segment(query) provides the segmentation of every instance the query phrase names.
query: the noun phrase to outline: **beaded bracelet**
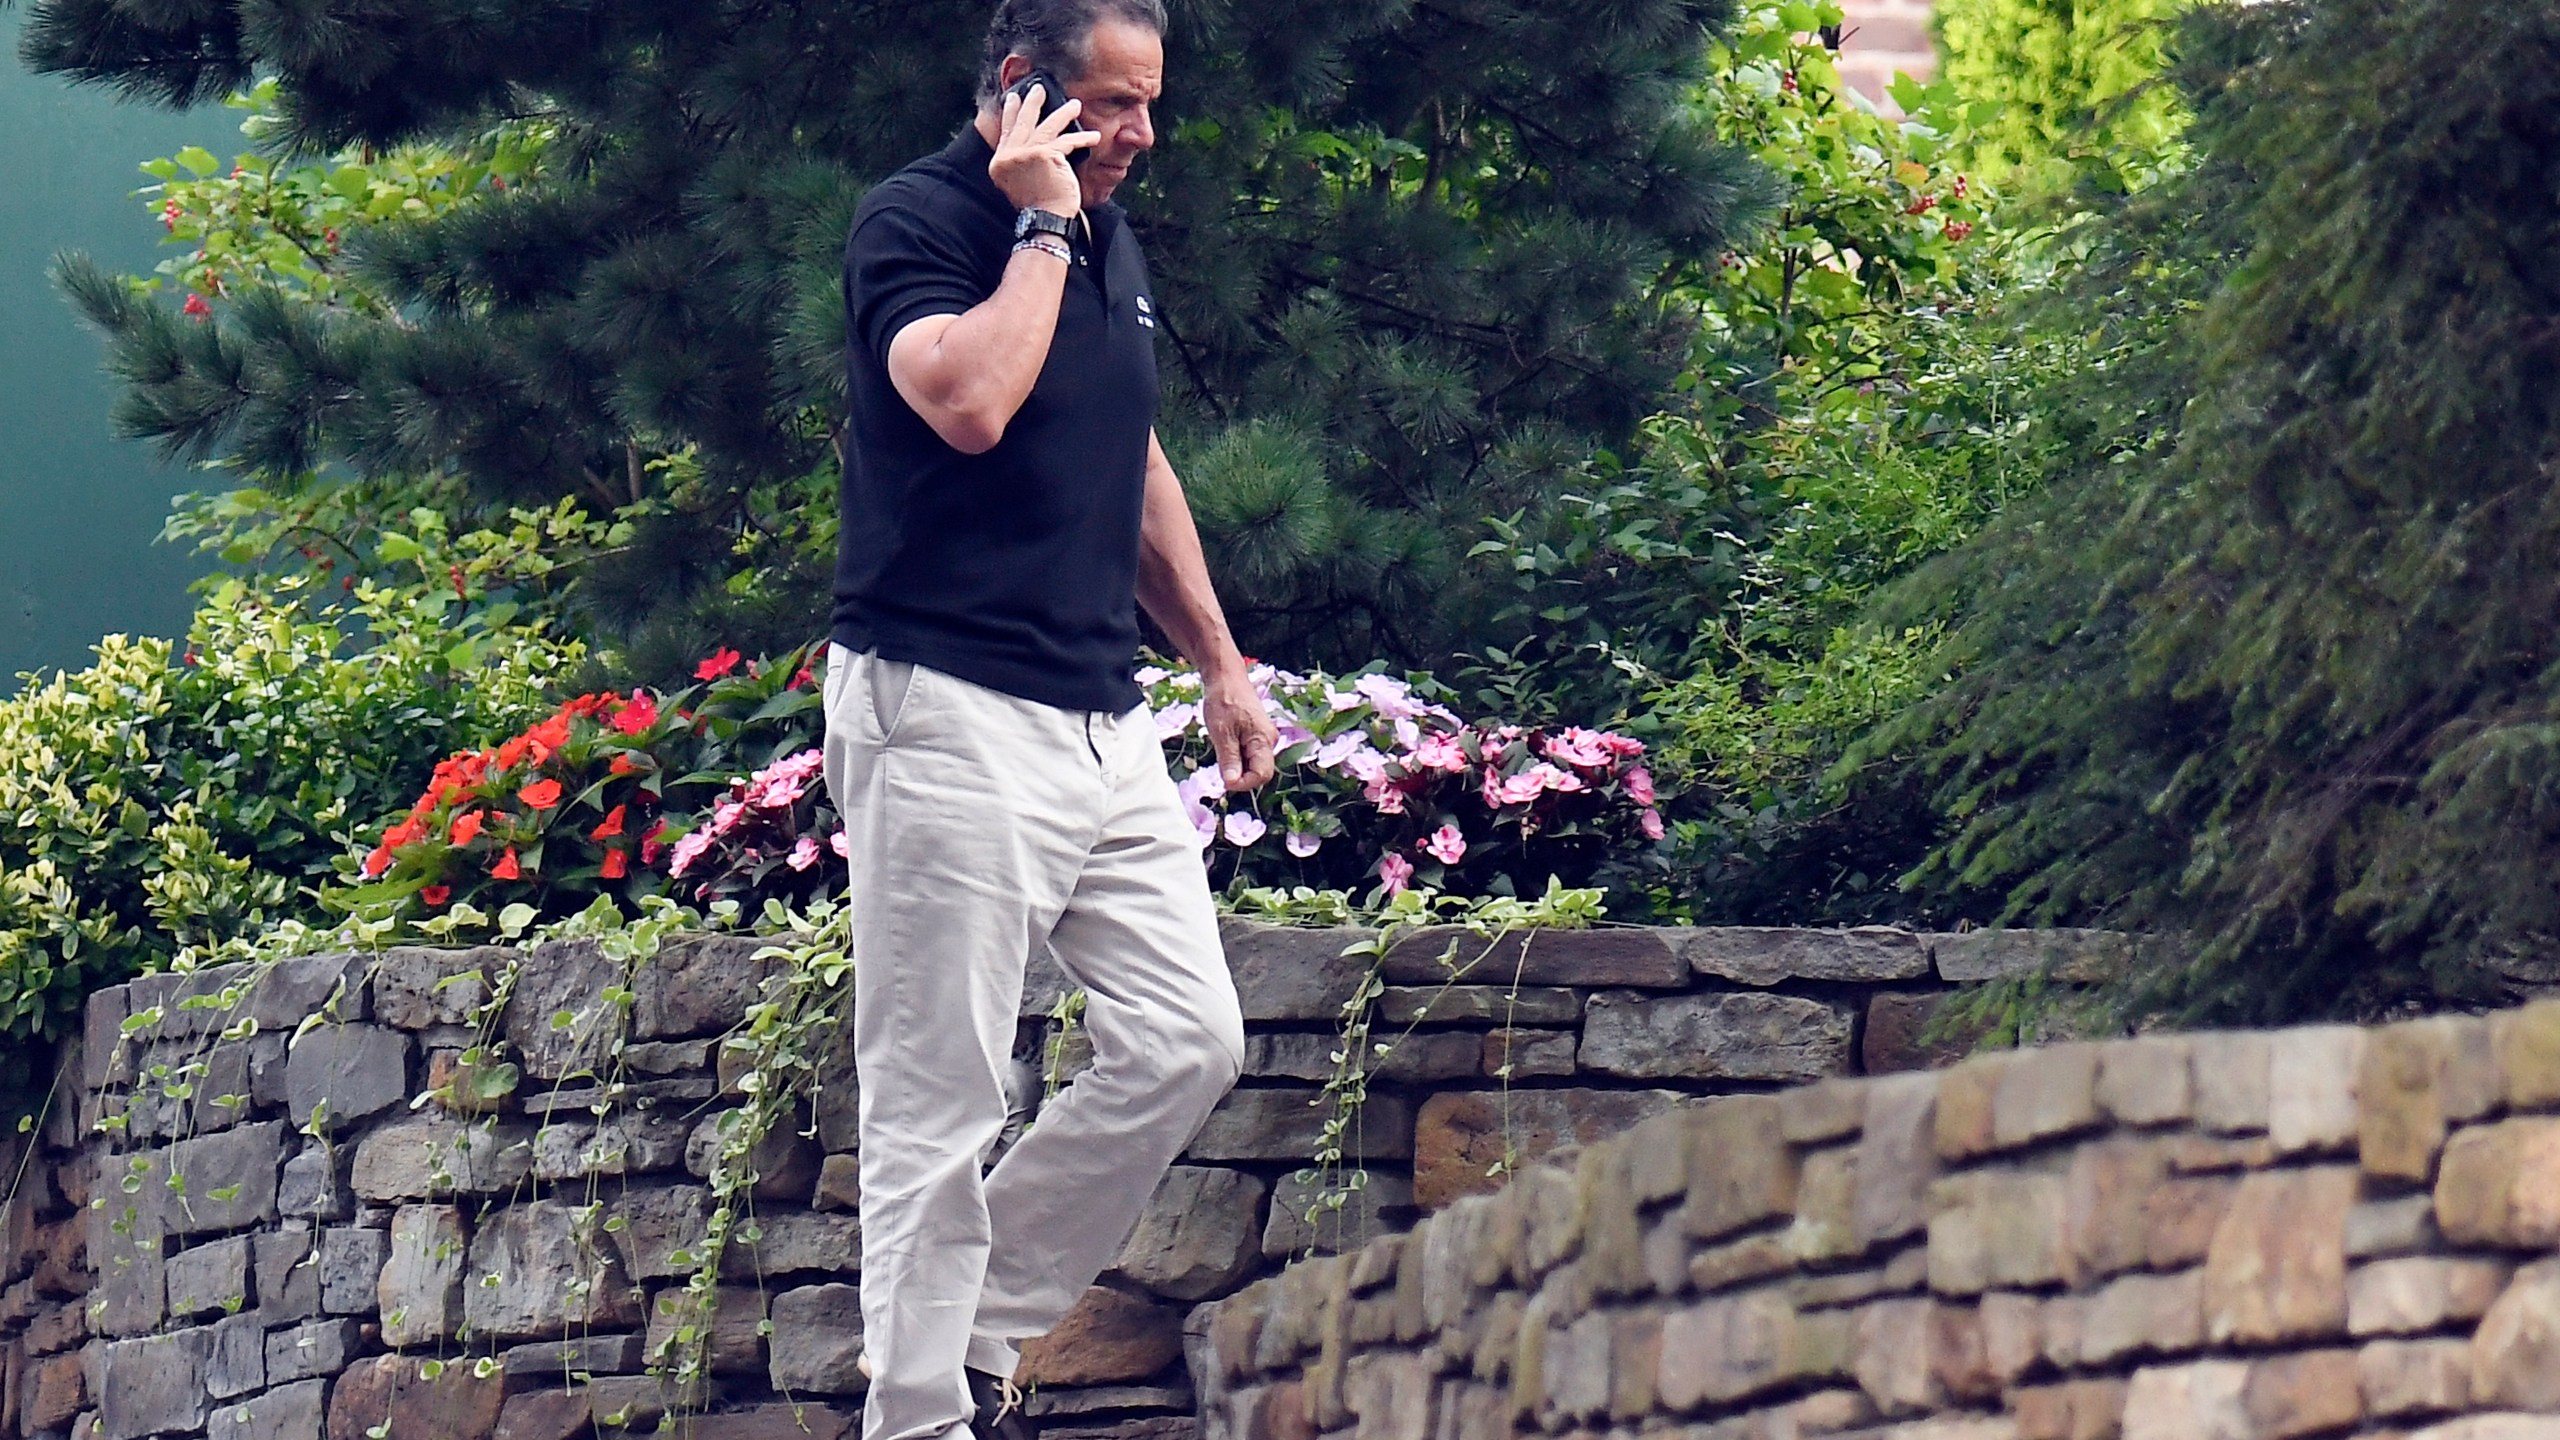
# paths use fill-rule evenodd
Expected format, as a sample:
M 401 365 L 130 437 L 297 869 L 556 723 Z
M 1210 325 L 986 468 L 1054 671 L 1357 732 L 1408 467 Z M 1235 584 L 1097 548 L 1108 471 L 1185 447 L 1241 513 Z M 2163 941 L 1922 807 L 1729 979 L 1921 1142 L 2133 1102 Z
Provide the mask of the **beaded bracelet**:
M 1025 237 L 1017 241 L 1013 248 L 1015 254 L 1028 250 L 1036 250 L 1053 256 L 1063 263 L 1073 264 L 1072 252 L 1065 244 L 1045 236 L 1036 235 Z

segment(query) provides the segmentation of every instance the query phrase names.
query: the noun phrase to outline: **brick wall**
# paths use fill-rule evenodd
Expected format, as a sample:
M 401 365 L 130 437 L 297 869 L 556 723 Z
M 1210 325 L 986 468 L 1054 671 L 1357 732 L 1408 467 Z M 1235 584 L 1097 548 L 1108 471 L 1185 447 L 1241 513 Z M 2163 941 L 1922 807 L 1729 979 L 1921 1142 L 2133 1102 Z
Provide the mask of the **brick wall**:
M 1884 90 L 1896 72 L 1906 72 L 1923 81 L 1935 74 L 1936 58 L 1929 30 L 1931 0 L 1842 0 L 1846 18 L 1838 64 L 1845 81 L 1868 98 L 1887 105 Z
M 1774 1096 L 1726 1098 L 1646 1120 L 1633 1131 L 1346 1255 L 1301 1263 L 1208 1310 L 1193 1332 L 1205 1440 L 1354 1435 L 1363 1440 L 1658 1435 L 1677 1440 L 2253 1440 L 2348 1435 L 2426 1440 L 2551 1440 L 2560 1425 L 2560 1001 L 2486 1017 L 2063 1045 L 1970 1060 L 1944 1072 L 1822 1082 Z
M 593 944 L 312 956 L 268 969 L 149 977 L 95 995 L 47 1124 L 0 1159 L 23 1175 L 0 1214 L 0 1440 L 135 1440 L 147 1434 L 237 1440 L 540 1440 L 652 1432 L 673 1397 L 646 1370 L 710 1208 L 705 1179 L 738 1078 L 717 1053 L 770 969 L 751 939 L 688 935 L 629 973 Z M 1931 1011 L 1960 983 L 2039 968 L 2087 980 L 2123 962 L 2122 937 L 2083 933 L 1610 929 L 1486 945 L 1457 933 L 1417 937 L 1387 957 L 1372 1039 L 1383 1044 L 1359 1130 L 1371 1177 L 1344 1221 L 1311 1227 L 1300 1172 L 1314 1148 L 1341 1010 L 1369 963 L 1341 953 L 1360 933 L 1230 924 L 1227 949 L 1249 1017 L 1249 1074 L 1161 1188 L 1114 1272 L 1028 1361 L 1052 1440 L 1174 1440 L 1197 1433 L 1184 1337 L 1211 1303 L 1311 1249 L 1356 1247 L 1494 1183 L 1485 1170 L 1510 1147 L 1528 1164 L 1702 1099 L 1947 1058 L 1919 1042 Z M 719 1285 L 697 1440 L 843 1439 L 859 1406 L 853 1076 L 841 1062 L 825 1072 L 805 1127 L 759 1152 L 755 1237 L 735 1241 Z M 482 1025 L 523 1076 L 513 1093 L 482 1104 L 454 1086 Z M 1036 973 L 1024 1003 L 1022 1084 L 1054 1038 L 1046 1016 L 1063 982 Z

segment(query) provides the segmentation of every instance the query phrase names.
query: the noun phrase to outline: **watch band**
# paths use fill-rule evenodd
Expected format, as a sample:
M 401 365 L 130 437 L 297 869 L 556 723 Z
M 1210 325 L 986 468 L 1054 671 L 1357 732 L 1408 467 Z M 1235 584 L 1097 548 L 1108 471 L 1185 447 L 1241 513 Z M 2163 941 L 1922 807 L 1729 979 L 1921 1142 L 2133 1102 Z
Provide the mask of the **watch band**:
M 1025 207 L 1017 213 L 1014 232 L 1017 239 L 1036 234 L 1052 236 L 1063 241 L 1070 235 L 1072 222 L 1069 217 L 1033 207 Z
M 1031 235 L 1017 241 L 1013 247 L 1015 253 L 1031 250 L 1051 255 L 1063 263 L 1073 264 L 1074 258 L 1071 250 L 1067 244 L 1045 235 Z

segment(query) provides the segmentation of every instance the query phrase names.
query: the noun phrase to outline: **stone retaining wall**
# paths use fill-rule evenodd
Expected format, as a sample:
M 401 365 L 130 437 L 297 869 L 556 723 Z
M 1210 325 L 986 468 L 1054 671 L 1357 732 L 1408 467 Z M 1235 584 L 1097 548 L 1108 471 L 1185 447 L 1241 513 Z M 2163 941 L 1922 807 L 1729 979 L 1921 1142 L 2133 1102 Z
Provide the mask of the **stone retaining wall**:
M 1839 1081 L 1688 1106 L 1439 1213 L 1349 1255 L 1302 1262 L 1205 1311 L 1193 1328 L 1204 1440 L 1493 1440 L 1530 1435 L 1767 1440 L 1819 1435 L 1900 1440 L 2262 1440 L 2319 1435 L 2445 1440 L 2554 1440 L 2560 1423 L 2560 1001 L 2487 1017 L 2074 1044 L 1974 1058 L 1941 1073 Z
M 706 1176 L 739 1078 L 719 1047 L 771 969 L 752 939 L 681 936 L 629 973 L 596 944 L 306 957 L 271 968 L 146 977 L 96 995 L 41 1131 L 0 1145 L 16 1180 L 0 1224 L 0 1440 L 201 1435 L 214 1440 L 542 1440 L 654 1430 L 672 1401 L 693 1435 L 737 1440 L 854 1434 L 859 1341 L 852 1074 L 838 1056 L 800 1127 L 759 1151 L 756 1212 L 721 1262 L 705 1387 L 675 1398 L 649 1369 L 683 1318 L 674 1308 L 710 1210 Z M 1249 1017 L 1250 1073 L 1167 1180 L 1117 1268 L 1026 1362 L 1054 1440 L 1193 1436 L 1184 1329 L 1198 1309 L 1307 1251 L 1358 1245 L 1493 1182 L 1487 1168 L 1591 1141 L 1702 1096 L 1930 1062 L 1920 1027 L 1954 983 L 2042 967 L 2083 978 L 2123 959 L 2119 937 L 2026 932 L 1927 937 L 1897 931 L 1613 930 L 1544 933 L 1494 946 L 1457 934 L 1420 936 L 1385 959 L 1370 1040 L 1382 1043 L 1352 1137 L 1369 1179 L 1341 1214 L 1310 1225 L 1311 1187 L 1298 1178 L 1323 1130 L 1343 1004 L 1370 974 L 1353 932 L 1237 925 L 1228 946 Z M 1024 1003 L 1019 1086 L 1036 1101 L 1044 1055 L 1074 1063 L 1077 1037 L 1052 1033 L 1059 977 L 1035 973 Z M 465 1055 L 485 1036 L 523 1076 L 485 1099 Z

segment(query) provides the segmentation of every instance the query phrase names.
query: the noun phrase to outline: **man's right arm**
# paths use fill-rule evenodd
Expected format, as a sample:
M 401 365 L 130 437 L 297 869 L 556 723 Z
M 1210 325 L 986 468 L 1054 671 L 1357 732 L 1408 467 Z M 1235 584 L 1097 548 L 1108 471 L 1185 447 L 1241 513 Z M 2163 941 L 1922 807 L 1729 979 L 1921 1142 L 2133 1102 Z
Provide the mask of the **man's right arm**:
M 952 448 L 974 456 L 994 447 L 1032 389 L 1046 359 L 1055 328 L 1068 266 L 1042 250 L 1021 250 L 1012 255 L 996 293 L 961 315 L 929 315 L 906 324 L 892 339 L 887 356 L 888 375 L 901 398 Z
M 905 324 L 892 338 L 885 358 L 890 379 L 903 400 L 951 447 L 975 455 L 994 448 L 1031 391 L 1045 363 L 1055 328 L 1069 264 L 1043 249 L 1021 249 L 1012 254 L 996 293 L 963 313 L 928 315 Z M 1093 132 L 1062 133 L 1082 107 L 1071 99 L 1042 113 L 1023 97 L 1007 96 L 999 117 L 999 138 L 989 165 L 990 178 L 1019 208 L 1036 208 L 1071 217 L 1081 209 L 1080 185 L 1067 156 L 1097 140 Z

